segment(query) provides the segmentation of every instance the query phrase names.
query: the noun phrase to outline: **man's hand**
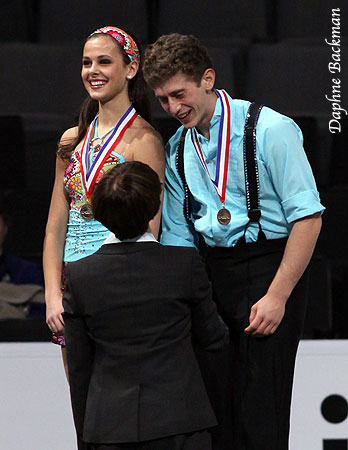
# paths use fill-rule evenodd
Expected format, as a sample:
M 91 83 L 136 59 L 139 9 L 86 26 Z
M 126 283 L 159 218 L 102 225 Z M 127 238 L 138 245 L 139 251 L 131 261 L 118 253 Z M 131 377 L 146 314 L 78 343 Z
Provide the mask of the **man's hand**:
M 249 325 L 244 331 L 249 334 L 257 337 L 268 336 L 274 333 L 278 327 L 284 315 L 285 309 L 285 305 L 294 287 L 302 275 L 310 260 L 321 228 L 321 216 L 319 212 L 295 222 L 290 233 L 280 265 L 266 295 L 253 305 L 249 318 Z
M 256 337 L 263 337 L 271 335 L 275 332 L 284 316 L 285 308 L 285 302 L 268 293 L 252 306 L 249 318 L 249 326 L 244 331 L 246 333 Z

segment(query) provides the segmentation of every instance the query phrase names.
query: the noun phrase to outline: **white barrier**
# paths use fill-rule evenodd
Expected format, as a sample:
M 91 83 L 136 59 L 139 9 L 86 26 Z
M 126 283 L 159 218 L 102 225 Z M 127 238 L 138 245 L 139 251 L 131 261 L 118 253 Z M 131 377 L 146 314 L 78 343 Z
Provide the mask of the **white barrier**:
M 59 346 L 49 343 L 0 343 L 0 450 L 76 450 L 75 433 L 70 406 L 69 391 L 62 364 L 61 353 Z
M 49 343 L 1 343 L 0 351 L 0 450 L 76 450 L 75 435 L 72 418 L 68 388 L 63 369 L 59 347 Z M 340 340 L 320 341 L 301 341 L 296 366 L 293 398 L 290 443 L 290 450 L 348 450 L 348 419 L 345 415 L 344 406 L 348 398 L 348 341 Z M 341 415 L 339 423 L 332 423 L 323 417 L 321 407 L 323 401 L 334 394 L 341 407 L 338 411 Z M 326 402 L 330 406 L 330 398 Z
M 304 340 L 300 344 L 297 360 L 295 374 L 292 408 L 290 442 L 290 450 L 348 450 L 348 410 L 348 340 L 314 340 L 310 341 Z M 331 421 L 331 416 L 338 416 L 339 423 L 332 423 L 323 416 L 321 409 L 322 403 L 326 400 L 325 405 L 333 410 L 331 414 L 327 413 Z M 331 398 L 334 394 L 337 398 Z

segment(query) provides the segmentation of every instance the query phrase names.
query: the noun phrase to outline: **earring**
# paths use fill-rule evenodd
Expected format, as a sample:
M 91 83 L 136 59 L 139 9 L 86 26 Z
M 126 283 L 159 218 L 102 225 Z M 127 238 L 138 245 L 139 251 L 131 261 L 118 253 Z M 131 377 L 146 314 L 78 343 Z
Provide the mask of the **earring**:
M 131 75 L 127 75 L 126 79 L 127 78 L 129 80 L 133 77 Z

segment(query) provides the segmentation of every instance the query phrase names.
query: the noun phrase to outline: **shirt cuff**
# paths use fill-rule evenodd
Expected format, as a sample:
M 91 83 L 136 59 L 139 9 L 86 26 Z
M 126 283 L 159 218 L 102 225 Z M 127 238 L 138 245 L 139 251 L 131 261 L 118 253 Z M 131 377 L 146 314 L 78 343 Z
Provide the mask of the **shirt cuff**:
M 319 212 L 322 213 L 326 209 L 320 202 L 317 192 L 313 190 L 309 190 L 297 194 L 282 202 L 282 206 L 284 210 L 287 221 L 291 223 L 297 220 L 311 215 Z

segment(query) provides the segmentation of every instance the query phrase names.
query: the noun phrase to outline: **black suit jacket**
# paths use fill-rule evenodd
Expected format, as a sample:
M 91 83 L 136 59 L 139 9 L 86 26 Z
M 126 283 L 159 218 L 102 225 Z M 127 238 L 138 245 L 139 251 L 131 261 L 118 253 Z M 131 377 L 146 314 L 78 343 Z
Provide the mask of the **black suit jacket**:
M 86 442 L 103 443 L 137 442 L 204 429 L 216 425 L 216 419 L 209 403 L 198 366 L 191 346 L 191 328 L 196 339 L 207 349 L 219 349 L 228 342 L 228 330 L 218 315 L 211 297 L 210 285 L 202 263 L 196 250 L 182 247 L 166 247 L 156 242 L 104 244 L 95 254 L 67 266 L 67 284 L 63 301 L 70 388 L 73 411 L 78 437 Z

